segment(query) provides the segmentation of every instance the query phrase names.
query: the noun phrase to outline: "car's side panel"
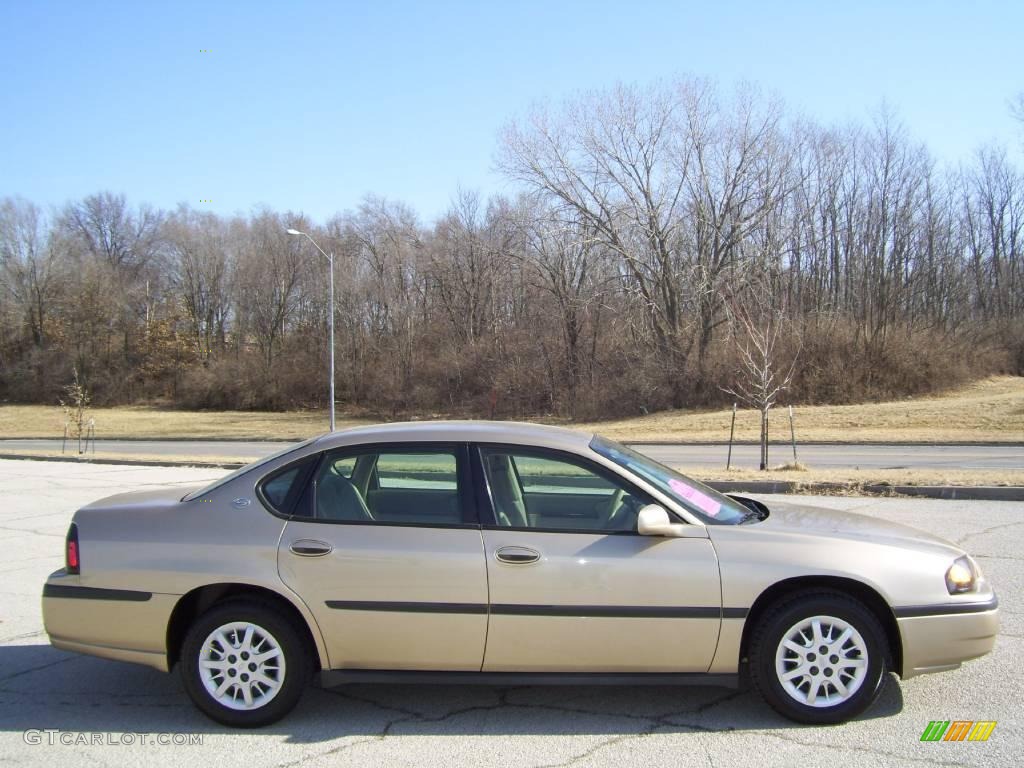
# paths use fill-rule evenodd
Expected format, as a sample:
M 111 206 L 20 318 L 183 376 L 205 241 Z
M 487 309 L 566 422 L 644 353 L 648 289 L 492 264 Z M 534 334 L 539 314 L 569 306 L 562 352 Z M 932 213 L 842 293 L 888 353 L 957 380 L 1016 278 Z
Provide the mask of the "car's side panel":
M 814 579 L 835 578 L 852 581 L 875 592 L 898 615 L 899 606 L 914 604 L 941 606 L 987 599 L 992 596 L 990 584 L 982 580 L 978 592 L 967 595 L 949 596 L 942 577 L 955 555 L 953 548 L 917 546 L 913 550 L 895 538 L 888 546 L 879 541 L 850 537 L 837 528 L 835 538 L 830 538 L 825 531 L 816 535 L 797 531 L 775 530 L 765 525 L 717 526 L 708 528 L 721 564 L 723 601 L 727 605 L 751 607 L 766 590 L 783 581 L 799 579 L 812 583 Z M 711 672 L 735 672 L 739 662 L 743 628 L 741 620 L 725 623 Z M 915 653 L 907 637 L 902 637 L 904 655 Z
M 134 653 L 166 652 L 168 620 L 177 601 L 192 590 L 214 584 L 235 584 L 266 589 L 287 599 L 301 613 L 312 634 L 323 668 L 330 664 L 319 628 L 309 608 L 281 581 L 277 571 L 277 546 L 285 522 L 267 512 L 256 498 L 254 483 L 259 478 L 247 477 L 217 489 L 208 496 L 181 503 L 179 489 L 124 495 L 80 509 L 73 518 L 78 526 L 82 567 L 80 575 L 50 577 L 47 583 L 105 590 L 123 590 L 151 593 L 155 598 L 147 603 L 134 601 L 101 601 L 43 597 L 44 620 L 61 638 Z M 72 622 L 82 619 L 93 628 L 86 640 Z M 82 618 L 83 606 L 95 602 L 97 606 Z
M 491 613 L 484 672 L 705 672 L 710 665 L 718 638 L 721 606 L 717 558 L 703 528 L 693 528 L 693 538 L 661 538 L 626 534 L 558 533 L 500 529 L 484 530 L 491 598 Z M 498 561 L 495 552 L 504 547 L 526 547 L 541 554 L 535 563 L 511 564 Z
M 333 669 L 480 670 L 487 628 L 487 584 L 480 531 L 474 527 L 452 528 L 373 524 L 338 524 L 293 520 L 288 522 L 281 543 L 279 559 L 281 578 L 305 599 L 323 632 Z M 313 557 L 298 555 L 291 551 L 292 543 L 305 540 L 322 541 L 332 547 L 329 554 Z

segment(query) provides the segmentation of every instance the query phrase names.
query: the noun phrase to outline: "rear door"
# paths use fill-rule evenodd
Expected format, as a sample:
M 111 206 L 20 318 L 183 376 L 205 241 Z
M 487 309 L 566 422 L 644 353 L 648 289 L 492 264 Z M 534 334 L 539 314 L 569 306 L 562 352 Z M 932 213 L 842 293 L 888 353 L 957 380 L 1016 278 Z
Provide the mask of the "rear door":
M 480 670 L 487 627 L 487 584 L 481 537 L 468 481 L 467 449 L 462 445 L 415 443 L 339 450 L 324 455 L 294 503 L 279 546 L 278 565 L 282 580 L 305 600 L 322 630 L 333 669 Z
M 717 643 L 721 621 L 721 594 L 717 557 L 704 527 L 690 526 L 684 538 L 647 537 L 636 534 L 636 513 L 652 499 L 611 472 L 576 455 L 512 446 L 483 446 L 474 455 L 484 519 L 483 532 L 491 600 L 484 671 L 661 672 L 704 672 L 709 669 Z

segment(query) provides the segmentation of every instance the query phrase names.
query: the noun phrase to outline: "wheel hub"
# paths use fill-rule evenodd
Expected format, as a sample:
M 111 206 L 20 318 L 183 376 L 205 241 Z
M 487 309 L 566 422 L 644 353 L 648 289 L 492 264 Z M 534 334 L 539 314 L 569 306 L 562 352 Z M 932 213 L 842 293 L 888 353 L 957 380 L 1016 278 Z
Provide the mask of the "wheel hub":
M 777 650 L 775 667 L 778 680 L 787 695 L 802 704 L 818 708 L 835 706 L 851 698 L 864 682 L 868 669 L 868 651 L 863 637 L 852 625 L 840 618 L 820 615 L 800 620 L 784 633 Z
M 280 691 L 285 675 L 285 658 L 279 643 L 267 630 L 255 624 L 243 621 L 224 624 L 209 634 L 201 647 L 199 658 L 200 677 L 205 688 L 212 698 L 228 708 L 239 710 L 259 709 L 269 703 Z

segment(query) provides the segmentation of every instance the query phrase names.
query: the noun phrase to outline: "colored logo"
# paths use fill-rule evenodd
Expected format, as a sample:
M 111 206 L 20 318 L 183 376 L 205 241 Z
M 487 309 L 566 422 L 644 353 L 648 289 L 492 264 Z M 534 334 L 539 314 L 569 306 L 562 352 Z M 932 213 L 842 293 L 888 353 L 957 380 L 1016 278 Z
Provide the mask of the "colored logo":
M 919 739 L 923 742 L 948 741 L 987 741 L 996 726 L 997 721 L 930 721 Z

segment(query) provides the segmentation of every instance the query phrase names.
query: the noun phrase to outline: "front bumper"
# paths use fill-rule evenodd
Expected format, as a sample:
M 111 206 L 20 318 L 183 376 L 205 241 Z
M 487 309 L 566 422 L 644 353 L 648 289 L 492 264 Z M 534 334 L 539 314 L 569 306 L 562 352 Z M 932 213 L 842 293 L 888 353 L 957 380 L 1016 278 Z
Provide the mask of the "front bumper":
M 942 606 L 920 607 L 895 609 L 902 642 L 903 658 L 901 677 L 907 679 L 918 675 L 958 668 L 962 662 L 982 656 L 990 652 L 994 646 L 999 627 L 998 602 L 994 595 L 990 600 L 969 604 L 954 604 Z

